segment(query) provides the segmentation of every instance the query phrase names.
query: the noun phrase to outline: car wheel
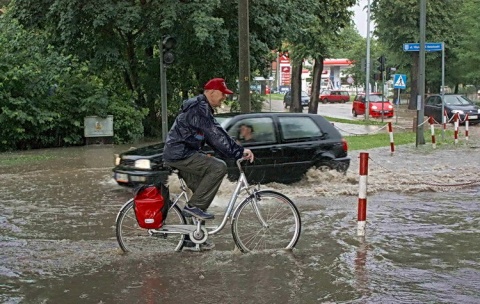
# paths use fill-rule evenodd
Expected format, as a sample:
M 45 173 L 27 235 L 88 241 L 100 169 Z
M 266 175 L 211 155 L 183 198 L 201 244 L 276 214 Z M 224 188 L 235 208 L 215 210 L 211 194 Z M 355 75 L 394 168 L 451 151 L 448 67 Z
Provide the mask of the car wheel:
M 336 169 L 335 163 L 331 160 L 327 160 L 323 159 L 316 162 L 315 167 L 319 170 L 323 172 L 328 171 L 335 169 Z
M 324 104 L 328 103 L 328 99 L 324 98 L 322 101 L 323 105 Z
M 355 110 L 353 109 L 352 108 L 352 113 L 353 117 L 357 117 L 357 114 Z

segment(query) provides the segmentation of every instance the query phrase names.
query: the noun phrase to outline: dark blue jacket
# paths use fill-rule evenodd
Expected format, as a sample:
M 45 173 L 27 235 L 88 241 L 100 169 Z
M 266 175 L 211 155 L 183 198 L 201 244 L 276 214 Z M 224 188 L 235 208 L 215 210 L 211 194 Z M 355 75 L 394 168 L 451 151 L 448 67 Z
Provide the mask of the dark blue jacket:
M 243 154 L 244 148 L 235 141 L 216 120 L 213 115 L 213 110 L 205 96 L 202 94 L 184 101 L 179 115 L 177 116 L 173 125 L 167 136 L 163 156 L 164 161 L 174 162 L 185 159 L 200 151 L 206 142 L 212 148 L 221 154 L 226 157 L 237 159 L 241 158 Z

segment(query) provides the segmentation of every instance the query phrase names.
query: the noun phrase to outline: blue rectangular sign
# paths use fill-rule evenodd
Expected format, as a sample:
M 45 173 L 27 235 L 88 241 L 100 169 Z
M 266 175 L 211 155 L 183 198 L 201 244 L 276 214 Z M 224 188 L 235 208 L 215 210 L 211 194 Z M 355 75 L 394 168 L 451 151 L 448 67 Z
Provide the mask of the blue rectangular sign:
M 442 43 L 440 42 L 438 43 L 425 43 L 425 51 L 430 52 L 438 51 L 442 51 Z M 420 43 L 407 43 L 403 44 L 403 50 L 406 51 L 420 51 Z

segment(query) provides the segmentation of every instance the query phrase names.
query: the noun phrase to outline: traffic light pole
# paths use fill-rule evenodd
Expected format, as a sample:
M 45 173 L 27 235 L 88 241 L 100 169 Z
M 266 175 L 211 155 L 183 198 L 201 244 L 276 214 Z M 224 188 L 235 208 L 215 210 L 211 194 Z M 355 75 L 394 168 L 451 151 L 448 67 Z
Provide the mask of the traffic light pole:
M 167 103 L 167 90 L 166 73 L 166 69 L 164 64 L 163 51 L 163 42 L 160 42 L 159 46 L 160 46 L 160 79 L 161 101 L 161 107 L 162 129 L 162 141 L 165 142 L 166 140 L 168 130 L 168 126 Z

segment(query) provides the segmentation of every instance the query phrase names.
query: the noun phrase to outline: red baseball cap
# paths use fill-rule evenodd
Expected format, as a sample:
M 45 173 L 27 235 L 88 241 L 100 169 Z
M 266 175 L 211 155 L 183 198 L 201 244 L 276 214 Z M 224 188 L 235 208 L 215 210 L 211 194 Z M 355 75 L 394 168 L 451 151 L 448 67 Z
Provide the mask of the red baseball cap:
M 233 94 L 233 92 L 226 87 L 225 80 L 222 78 L 215 78 L 210 80 L 205 84 L 204 89 L 207 90 L 218 90 L 225 94 Z

